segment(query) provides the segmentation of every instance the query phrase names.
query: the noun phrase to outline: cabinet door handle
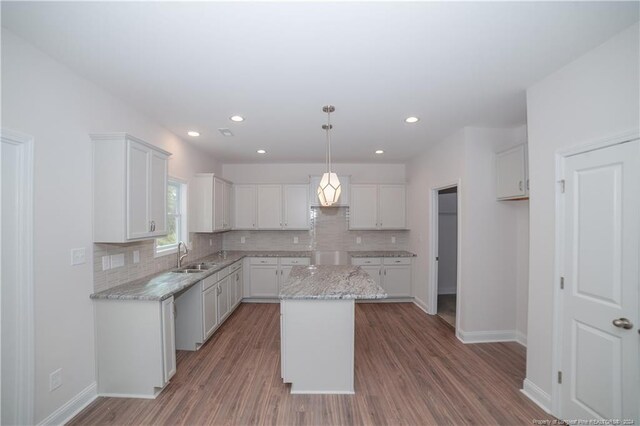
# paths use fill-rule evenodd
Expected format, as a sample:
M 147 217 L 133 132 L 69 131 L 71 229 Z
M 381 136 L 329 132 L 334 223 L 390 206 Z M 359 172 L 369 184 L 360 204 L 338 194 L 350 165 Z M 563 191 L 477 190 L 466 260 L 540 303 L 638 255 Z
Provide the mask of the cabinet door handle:
M 380 268 L 379 273 L 380 276 L 382 274 L 382 270 Z
M 523 182 L 521 181 L 519 181 L 519 190 L 522 191 L 523 189 Z
M 384 273 L 385 277 L 387 275 L 386 271 L 387 272 L 385 268 Z
M 526 189 L 529 190 L 529 179 L 527 179 L 526 182 Z

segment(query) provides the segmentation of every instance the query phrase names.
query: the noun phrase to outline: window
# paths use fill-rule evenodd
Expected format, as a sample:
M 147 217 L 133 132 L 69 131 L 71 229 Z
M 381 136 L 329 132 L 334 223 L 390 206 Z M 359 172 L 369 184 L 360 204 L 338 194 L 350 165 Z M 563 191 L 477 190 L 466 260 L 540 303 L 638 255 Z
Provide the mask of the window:
M 178 242 L 187 240 L 186 221 L 186 184 L 179 180 L 174 178 L 169 178 L 167 190 L 167 236 L 156 239 L 156 255 L 160 255 L 176 253 Z

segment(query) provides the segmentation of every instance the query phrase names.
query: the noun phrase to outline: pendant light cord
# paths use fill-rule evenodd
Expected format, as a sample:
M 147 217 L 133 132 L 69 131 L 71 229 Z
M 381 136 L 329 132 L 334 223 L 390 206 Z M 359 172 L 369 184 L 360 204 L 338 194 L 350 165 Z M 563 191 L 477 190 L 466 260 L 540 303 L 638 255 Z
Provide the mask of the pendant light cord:
M 327 141 L 328 161 L 328 167 L 329 175 L 331 172 L 331 139 L 330 132 L 332 128 L 331 124 L 330 115 L 331 117 L 331 112 L 330 107 L 327 113 L 328 115 L 327 137 Z

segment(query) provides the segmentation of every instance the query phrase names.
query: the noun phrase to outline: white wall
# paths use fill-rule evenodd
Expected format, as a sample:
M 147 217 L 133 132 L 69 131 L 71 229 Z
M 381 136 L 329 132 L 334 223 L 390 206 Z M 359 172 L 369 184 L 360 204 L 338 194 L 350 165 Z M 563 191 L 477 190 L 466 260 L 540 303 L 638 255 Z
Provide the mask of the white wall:
M 438 194 L 438 294 L 456 294 L 457 277 L 457 193 Z
M 551 393 L 552 373 L 552 314 L 553 306 L 555 215 L 555 154 L 558 149 L 579 145 L 629 131 L 637 131 L 640 126 L 639 89 L 639 25 L 635 24 L 595 49 L 556 72 L 527 90 L 530 173 L 530 254 L 527 379 L 547 394 Z
M 409 223 L 412 230 L 410 237 L 410 249 L 418 254 L 414 268 L 414 291 L 418 303 L 429 306 L 429 259 L 435 254 L 429 253 L 430 190 L 459 180 L 463 181 L 458 193 L 462 207 L 458 213 L 461 217 L 461 311 L 457 313 L 461 318 L 459 331 L 471 340 L 487 332 L 497 332 L 515 337 L 517 325 L 518 268 L 526 266 L 517 263 L 517 252 L 528 243 L 518 238 L 517 225 L 522 202 L 496 202 L 494 153 L 526 141 L 526 127 L 510 129 L 466 128 L 439 143 L 408 165 L 407 172 L 409 183 Z
M 95 365 L 93 307 L 89 297 L 93 287 L 92 233 L 91 148 L 89 133 L 125 131 L 174 153 L 169 162 L 169 173 L 187 179 L 196 171 L 221 171 L 213 158 L 196 150 L 174 135 L 89 82 L 83 79 L 7 30 L 2 29 L 2 126 L 34 136 L 35 150 L 34 274 L 35 282 L 35 337 L 36 341 L 35 368 L 35 421 L 40 422 L 95 381 Z M 86 247 L 87 262 L 79 266 L 70 266 L 70 248 Z M 63 386 L 49 393 L 49 373 L 61 367 Z
M 299 164 L 265 164 L 257 163 L 255 164 L 223 164 L 222 169 L 223 177 L 235 183 L 309 183 L 309 175 L 320 175 L 326 171 L 325 163 Z M 405 183 L 405 164 L 380 164 L 376 163 L 364 164 L 332 164 L 332 170 L 341 175 L 351 175 L 351 183 Z

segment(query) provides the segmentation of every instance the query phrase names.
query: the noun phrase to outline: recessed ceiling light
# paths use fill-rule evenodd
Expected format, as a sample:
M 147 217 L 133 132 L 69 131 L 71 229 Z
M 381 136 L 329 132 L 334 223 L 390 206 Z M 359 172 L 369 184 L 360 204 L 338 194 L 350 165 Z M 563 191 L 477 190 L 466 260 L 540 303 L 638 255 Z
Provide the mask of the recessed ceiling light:
M 258 152 L 256 153 L 262 154 L 266 154 L 266 150 L 262 149 L 260 149 L 256 151 Z
M 375 154 L 383 154 L 384 152 L 384 150 L 377 150 L 376 149 Z
M 230 117 L 230 120 L 236 122 L 240 122 L 244 121 L 244 117 L 237 115 L 235 115 Z
M 405 119 L 405 122 L 410 123 L 415 123 L 419 121 L 419 118 L 414 116 L 412 116 Z
M 188 131 L 187 134 L 192 137 L 196 137 L 200 136 L 200 133 L 196 131 Z

